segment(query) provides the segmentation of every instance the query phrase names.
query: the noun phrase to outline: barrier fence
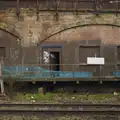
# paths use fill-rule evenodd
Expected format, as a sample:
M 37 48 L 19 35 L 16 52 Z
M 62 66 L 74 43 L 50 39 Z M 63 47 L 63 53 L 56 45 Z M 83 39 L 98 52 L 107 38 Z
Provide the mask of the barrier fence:
M 75 79 L 73 78 L 82 79 L 86 79 L 98 77 L 99 78 L 103 77 L 104 79 L 105 77 L 114 78 L 112 77 L 119 78 L 120 76 L 120 70 L 116 67 L 118 66 L 112 65 L 100 66 L 92 65 L 88 65 L 70 64 L 59 64 L 53 65 L 49 64 L 43 65 L 38 64 L 40 65 L 27 65 L 21 66 L 23 65 L 13 66 L 2 66 L 2 77 L 4 80 L 9 78 L 23 80 L 39 80 L 43 78 L 49 78 L 47 79 L 56 78 L 54 79 L 60 78 L 58 79 L 64 78 L 68 78 Z
M 24 0 L 26 1 L 22 0 L 1 0 L 0 3 L 0 10 L 4 10 L 8 9 L 13 8 L 17 9 L 18 11 L 23 8 L 29 8 L 33 9 L 34 8 L 38 10 L 38 11 L 41 10 L 54 10 L 58 12 L 58 11 L 67 10 L 75 11 L 90 12 L 116 12 L 114 13 L 118 12 L 119 14 L 120 8 L 120 4 L 119 0 L 89 0 Z

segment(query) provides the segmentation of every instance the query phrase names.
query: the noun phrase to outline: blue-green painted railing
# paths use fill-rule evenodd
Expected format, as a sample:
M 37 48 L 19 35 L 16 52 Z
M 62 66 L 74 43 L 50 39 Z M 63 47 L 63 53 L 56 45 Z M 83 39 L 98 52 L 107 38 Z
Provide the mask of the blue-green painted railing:
M 93 76 L 93 73 L 91 72 L 80 72 L 64 71 L 54 71 L 46 69 L 42 67 L 33 67 L 27 66 L 29 67 L 25 66 L 13 66 L 15 67 L 10 66 L 8 67 L 3 67 L 2 69 L 2 73 L 3 79 L 11 77 L 12 78 L 27 79 L 33 79 L 48 78 L 89 78 Z

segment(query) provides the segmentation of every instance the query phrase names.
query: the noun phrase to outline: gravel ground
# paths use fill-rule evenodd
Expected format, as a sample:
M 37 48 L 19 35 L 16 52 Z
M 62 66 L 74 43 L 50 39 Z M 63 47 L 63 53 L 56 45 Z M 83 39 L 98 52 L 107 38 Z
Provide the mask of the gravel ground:
M 14 116 L 10 115 L 4 116 L 5 115 L 0 115 L 0 120 L 120 120 L 120 116 L 115 117 L 117 116 L 66 116 L 68 115 L 64 116 L 54 116 L 56 117 L 52 116 L 54 117 L 42 116 L 43 117 L 39 116 L 22 116 L 24 115 L 20 116 Z

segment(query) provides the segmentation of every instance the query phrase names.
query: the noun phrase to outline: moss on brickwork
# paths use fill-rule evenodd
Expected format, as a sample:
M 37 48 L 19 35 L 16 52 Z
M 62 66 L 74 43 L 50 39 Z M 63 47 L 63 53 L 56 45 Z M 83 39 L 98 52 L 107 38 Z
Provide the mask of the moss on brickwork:
M 58 23 L 60 24 L 54 25 L 52 26 L 49 31 L 50 31 L 49 34 L 54 33 L 56 33 L 56 31 L 64 30 L 65 29 L 76 26 L 88 25 L 93 24 L 107 24 L 119 26 L 120 24 L 120 17 L 119 15 L 117 16 L 113 14 L 102 14 L 98 16 L 94 15 L 90 15 L 92 14 L 88 15 L 77 15 L 77 17 L 74 15 L 70 15 L 72 17 L 71 20 L 69 16 L 68 20 L 66 16 L 67 16 L 69 15 L 64 16 L 61 16 L 59 21 Z
M 36 9 L 32 8 L 22 8 L 21 11 L 21 13 L 27 15 L 28 17 L 32 17 L 35 16 L 36 12 Z
M 39 11 L 39 19 L 37 22 L 36 9 L 22 8 L 20 11 L 19 22 L 18 19 L 16 16 L 16 11 L 11 9 L 6 11 L 5 14 L 5 19 L 9 21 L 6 22 L 11 24 L 8 25 L 2 21 L 0 24 L 0 28 L 2 28 L 10 32 L 11 31 L 13 30 L 16 25 L 17 27 L 14 29 L 18 31 L 18 34 L 20 34 L 24 40 L 25 45 L 29 45 L 28 38 L 27 34 L 29 29 L 33 32 L 33 35 L 31 39 L 32 40 L 36 42 L 38 41 L 37 37 L 40 36 L 40 40 L 41 40 L 45 39 L 54 34 L 56 35 L 58 35 L 54 33 L 60 33 L 65 31 L 63 30 L 70 30 L 71 28 L 75 28 L 80 27 L 84 25 L 88 26 L 86 25 L 97 24 L 106 24 L 120 26 L 120 15 L 111 14 L 105 13 L 107 14 L 101 14 L 98 16 L 94 15 L 96 14 L 86 13 L 87 14 L 82 13 L 78 13 L 77 15 L 71 12 L 71 13 L 62 12 L 58 13 L 58 20 L 59 21 L 55 20 L 55 12 L 48 12 Z M 31 26 L 31 28 L 26 28 L 29 26 Z M 13 23 L 15 26 L 12 25 Z
M 16 11 L 16 9 L 14 8 L 9 8 L 9 10 L 8 8 L 6 12 L 9 13 L 15 13 Z
M 5 29 L 7 29 L 8 28 L 8 24 L 4 22 L 0 22 L 0 28 Z

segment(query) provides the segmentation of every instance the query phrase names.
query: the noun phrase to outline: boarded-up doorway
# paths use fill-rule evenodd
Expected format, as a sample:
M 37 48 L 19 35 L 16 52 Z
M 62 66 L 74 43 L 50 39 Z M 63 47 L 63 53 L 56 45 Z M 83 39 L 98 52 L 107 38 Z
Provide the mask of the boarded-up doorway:
M 81 63 L 87 63 L 87 57 L 100 57 L 100 46 L 80 46 L 79 51 L 79 59 Z
M 118 56 L 117 61 L 120 61 L 120 46 L 117 46 L 117 54 Z
M 87 58 L 90 57 L 100 57 L 100 46 L 80 46 L 79 49 L 79 61 L 82 65 L 83 63 L 83 66 L 80 66 L 79 70 L 80 68 L 80 71 L 93 72 L 93 73 L 95 76 L 99 76 L 100 74 L 100 66 L 98 65 L 88 65 L 87 62 Z
M 5 58 L 5 47 L 0 47 L 0 59 L 1 57 Z

